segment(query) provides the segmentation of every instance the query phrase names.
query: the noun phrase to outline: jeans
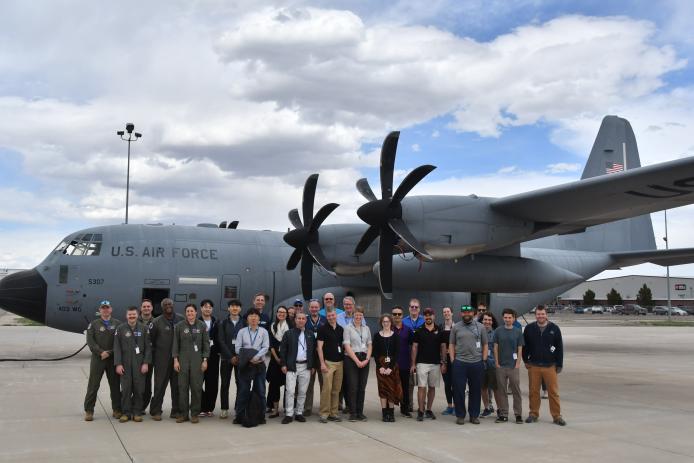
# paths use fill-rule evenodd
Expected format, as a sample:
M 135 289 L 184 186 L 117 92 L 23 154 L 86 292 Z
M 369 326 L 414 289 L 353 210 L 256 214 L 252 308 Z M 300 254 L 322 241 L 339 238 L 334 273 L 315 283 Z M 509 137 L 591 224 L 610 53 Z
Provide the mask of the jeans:
M 482 361 L 474 363 L 465 363 L 456 359 L 453 364 L 453 382 L 455 413 L 457 418 L 465 418 L 467 412 L 471 418 L 479 417 L 481 405 L 481 387 L 482 377 L 484 373 L 484 366 Z M 466 384 L 469 391 L 467 411 L 465 404 L 465 396 Z
M 446 364 L 446 373 L 442 374 L 444 385 L 444 390 L 447 402 L 447 404 L 453 404 L 453 388 L 452 365 L 449 361 Z
M 264 404 L 266 400 L 266 368 L 264 362 L 251 367 L 247 367 L 238 374 L 238 388 L 236 406 L 236 417 L 242 416 L 250 399 L 251 389 L 251 382 L 252 384 L 253 392 L 257 393 Z
M 221 410 L 229 410 L 229 394 L 232 370 L 233 370 L 237 392 L 237 396 L 238 398 L 239 382 L 239 372 L 238 367 L 231 364 L 230 360 L 226 360 L 222 359 L 220 368 L 221 384 L 220 394 L 221 398 Z M 236 409 L 236 404 L 237 400 L 236 399 L 234 409 Z

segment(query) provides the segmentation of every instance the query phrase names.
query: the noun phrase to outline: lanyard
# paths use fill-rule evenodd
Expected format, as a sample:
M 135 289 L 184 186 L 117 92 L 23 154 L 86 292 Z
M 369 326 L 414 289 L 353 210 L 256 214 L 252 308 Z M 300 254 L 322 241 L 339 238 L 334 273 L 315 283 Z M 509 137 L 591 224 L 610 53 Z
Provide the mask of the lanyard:
M 318 327 L 319 329 L 321 319 L 319 315 L 317 322 L 314 323 L 311 316 L 308 320 L 311 324 L 311 327 L 312 331 L 316 332 Z
M 252 335 L 251 331 L 252 331 L 250 327 L 248 327 L 249 338 L 250 340 L 251 346 L 249 347 L 254 347 L 255 341 L 257 338 L 259 333 L 259 329 L 256 329 L 255 336 Z
M 463 324 L 467 327 L 468 330 L 473 331 L 469 328 L 470 324 L 472 326 L 474 326 L 474 333 L 478 341 L 482 341 L 481 340 L 479 329 L 477 326 L 477 322 L 474 320 L 468 325 Z
M 361 345 L 360 343 L 360 348 L 365 344 L 364 341 L 362 334 L 362 329 L 363 325 L 360 325 L 358 332 L 360 339 Z M 352 322 L 352 326 L 353 326 L 356 331 L 357 329 L 356 325 Z
M 192 341 L 194 346 L 197 346 L 197 336 L 194 332 L 194 329 L 197 325 L 194 321 L 193 325 L 188 325 L 190 328 L 191 335 Z
M 301 331 L 298 338 L 298 343 L 300 347 L 304 349 L 305 352 L 306 350 L 306 340 L 305 335 L 303 331 Z M 303 335 L 304 339 L 304 343 L 302 345 L 301 339 Z

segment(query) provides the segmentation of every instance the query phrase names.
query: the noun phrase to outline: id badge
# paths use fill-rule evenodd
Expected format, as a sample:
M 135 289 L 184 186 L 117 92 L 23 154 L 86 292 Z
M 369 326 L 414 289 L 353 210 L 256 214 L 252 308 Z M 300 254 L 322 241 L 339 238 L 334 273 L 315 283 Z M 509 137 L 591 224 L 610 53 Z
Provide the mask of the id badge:
M 317 338 L 317 332 L 312 333 L 314 334 L 314 338 Z
M 481 348 L 481 343 L 482 342 L 478 341 L 476 343 L 476 348 L 479 348 L 477 349 Z
M 339 345 L 337 348 L 337 352 L 340 353 L 342 352 L 341 348 Z
M 214 346 L 214 340 L 210 340 L 210 347 Z
M 198 352 L 198 348 L 197 344 L 193 346 L 194 351 L 197 352 Z
M 135 348 L 135 352 L 138 356 L 140 353 L 140 351 L 139 346 L 136 346 Z
M 233 339 L 232 341 L 232 345 L 236 345 L 236 339 Z
M 385 363 L 390 363 L 391 360 L 390 357 L 385 357 Z
M 551 346 L 550 349 L 550 350 L 553 354 L 556 349 L 555 346 Z
M 518 358 L 518 357 L 517 353 L 514 353 L 512 354 L 513 360 L 517 360 Z

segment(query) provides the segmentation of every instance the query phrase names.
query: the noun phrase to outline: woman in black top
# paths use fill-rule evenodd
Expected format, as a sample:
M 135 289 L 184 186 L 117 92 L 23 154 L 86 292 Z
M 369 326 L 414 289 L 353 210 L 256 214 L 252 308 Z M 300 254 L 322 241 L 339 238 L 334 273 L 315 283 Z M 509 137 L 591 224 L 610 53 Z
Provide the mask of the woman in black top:
M 267 399 L 267 406 L 270 413 L 269 418 L 275 418 L 279 416 L 279 409 L 280 391 L 281 387 L 285 385 L 286 375 L 281 371 L 280 360 L 280 346 L 282 338 L 289 329 L 287 318 L 288 312 L 286 306 L 279 306 L 276 314 L 275 321 L 270 327 L 270 359 L 267 372 L 267 378 L 269 385 Z
M 392 330 L 393 323 L 391 314 L 383 314 L 379 320 L 379 327 L 382 329 L 373 336 L 373 357 L 377 367 L 376 372 L 379 395 L 382 407 L 383 422 L 394 422 L 394 406 L 400 403 L 403 395 L 397 362 L 398 356 L 399 339 Z

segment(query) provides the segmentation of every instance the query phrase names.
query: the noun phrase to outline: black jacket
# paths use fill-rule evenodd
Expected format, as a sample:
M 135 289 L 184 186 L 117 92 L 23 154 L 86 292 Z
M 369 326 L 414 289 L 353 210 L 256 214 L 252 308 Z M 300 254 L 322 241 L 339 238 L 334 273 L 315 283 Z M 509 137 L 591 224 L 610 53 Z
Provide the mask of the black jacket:
M 286 366 L 288 371 L 296 372 L 296 361 L 298 349 L 298 343 L 301 330 L 294 328 L 284 334 L 280 347 L 280 356 L 281 366 Z M 306 341 L 307 357 L 307 368 L 311 369 L 315 368 L 316 342 L 315 338 L 310 330 L 304 330 L 304 337 Z
M 208 333 L 211 342 L 210 351 L 210 357 L 215 355 L 219 355 L 220 352 L 217 340 L 217 336 L 219 321 L 213 316 L 211 316 L 211 324 Z M 204 323 L 204 318 L 200 317 L 198 319 Z
M 236 349 L 234 344 L 239 330 L 245 326 L 243 318 L 239 316 L 239 320 L 234 327 L 234 323 L 228 318 L 217 324 L 216 329 L 216 339 L 215 346 L 219 349 L 222 359 L 228 361 L 237 355 Z
M 561 332 L 558 326 L 549 321 L 547 326 L 542 333 L 541 333 L 536 321 L 526 325 L 524 332 L 524 339 L 525 345 L 522 350 L 523 361 L 528 364 L 539 366 L 550 366 L 554 365 L 559 368 L 563 368 L 563 344 Z

